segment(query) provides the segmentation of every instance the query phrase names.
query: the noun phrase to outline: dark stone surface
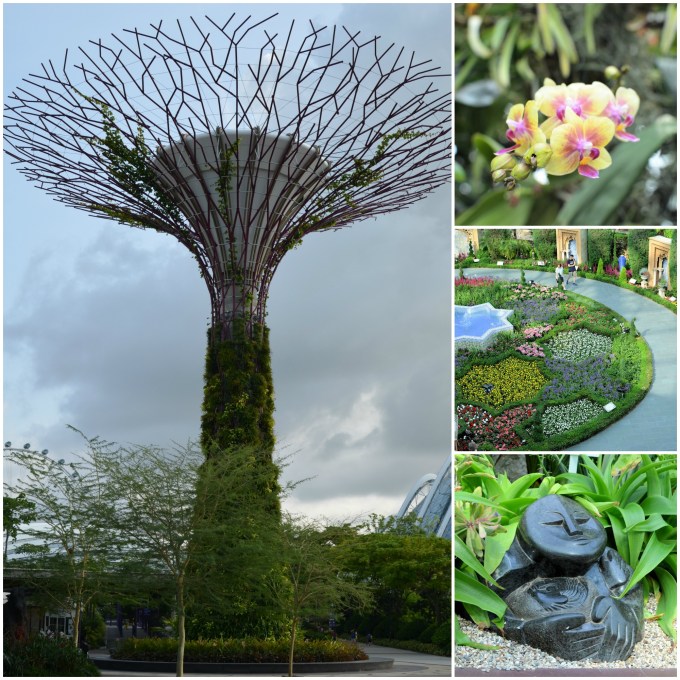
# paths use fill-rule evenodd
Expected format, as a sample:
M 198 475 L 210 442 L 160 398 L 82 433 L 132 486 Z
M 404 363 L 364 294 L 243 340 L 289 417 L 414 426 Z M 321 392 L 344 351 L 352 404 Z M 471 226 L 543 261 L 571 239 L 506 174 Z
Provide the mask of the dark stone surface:
M 633 571 L 616 551 L 606 546 L 606 533 L 602 525 L 574 500 L 556 495 L 549 495 L 534 502 L 525 512 L 512 545 L 493 576 L 505 590 L 496 590 L 508 605 L 504 630 L 507 638 L 533 646 L 568 660 L 592 659 L 610 661 L 627 659 L 636 642 L 642 640 L 643 622 L 643 606 L 642 589 L 638 584 L 624 596 L 620 596 Z

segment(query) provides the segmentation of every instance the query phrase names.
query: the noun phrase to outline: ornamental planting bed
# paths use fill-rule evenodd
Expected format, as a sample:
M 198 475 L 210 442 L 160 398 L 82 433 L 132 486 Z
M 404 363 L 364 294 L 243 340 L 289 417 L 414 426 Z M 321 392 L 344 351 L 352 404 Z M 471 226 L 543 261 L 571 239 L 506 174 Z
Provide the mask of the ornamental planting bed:
M 488 348 L 455 348 L 455 383 L 457 430 L 456 450 L 561 450 L 584 440 L 623 416 L 643 398 L 652 383 L 652 359 L 648 345 L 637 333 L 633 319 L 627 320 L 606 307 L 577 294 L 535 284 L 522 284 L 481 278 L 456 279 L 455 304 L 464 306 L 491 302 L 495 306 L 515 310 L 509 319 L 515 331 L 502 333 Z

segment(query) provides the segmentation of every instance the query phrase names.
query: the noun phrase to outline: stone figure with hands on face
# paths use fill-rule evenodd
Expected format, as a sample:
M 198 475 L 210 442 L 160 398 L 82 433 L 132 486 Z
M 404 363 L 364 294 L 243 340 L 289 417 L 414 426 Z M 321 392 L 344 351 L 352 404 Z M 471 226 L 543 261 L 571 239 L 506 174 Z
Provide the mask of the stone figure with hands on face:
M 507 638 L 533 646 L 568 660 L 588 659 L 608 661 L 627 659 L 636 643 L 642 639 L 643 621 L 643 601 L 642 590 L 639 584 L 620 597 L 633 571 L 616 551 L 608 547 L 605 528 L 576 501 L 559 495 L 548 495 L 532 503 L 524 513 L 512 544 L 493 576 L 502 588 L 496 590 L 507 604 L 504 633 Z

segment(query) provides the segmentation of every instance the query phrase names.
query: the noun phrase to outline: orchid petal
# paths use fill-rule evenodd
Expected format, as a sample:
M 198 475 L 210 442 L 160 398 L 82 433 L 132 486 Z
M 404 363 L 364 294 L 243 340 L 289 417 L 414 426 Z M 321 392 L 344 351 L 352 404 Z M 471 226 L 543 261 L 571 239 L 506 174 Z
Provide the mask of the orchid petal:
M 578 171 L 580 175 L 590 178 L 595 179 L 599 178 L 599 174 L 597 170 L 589 165 L 583 164 L 579 166 Z

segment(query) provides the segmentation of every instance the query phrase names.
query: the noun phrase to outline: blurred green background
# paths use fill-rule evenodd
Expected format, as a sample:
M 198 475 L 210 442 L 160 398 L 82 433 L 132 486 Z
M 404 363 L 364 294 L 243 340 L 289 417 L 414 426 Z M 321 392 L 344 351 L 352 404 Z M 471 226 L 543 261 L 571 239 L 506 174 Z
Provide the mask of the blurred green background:
M 677 6 L 669 4 L 481 4 L 455 4 L 455 170 L 456 224 L 462 226 L 576 225 L 581 226 L 612 225 L 676 226 L 677 155 L 676 142 L 677 50 L 676 46 Z M 615 90 L 617 84 L 604 78 L 604 69 L 609 65 L 629 67 L 619 84 L 636 90 L 642 100 L 635 124 L 628 130 L 641 139 L 636 143 L 613 142 L 608 147 L 614 163 L 594 181 L 574 173 L 563 177 L 547 176 L 548 184 L 541 184 L 536 174 L 510 192 L 490 181 L 489 164 L 495 150 L 507 145 L 505 119 L 510 105 L 528 101 L 548 76 L 558 83 L 602 81 Z

